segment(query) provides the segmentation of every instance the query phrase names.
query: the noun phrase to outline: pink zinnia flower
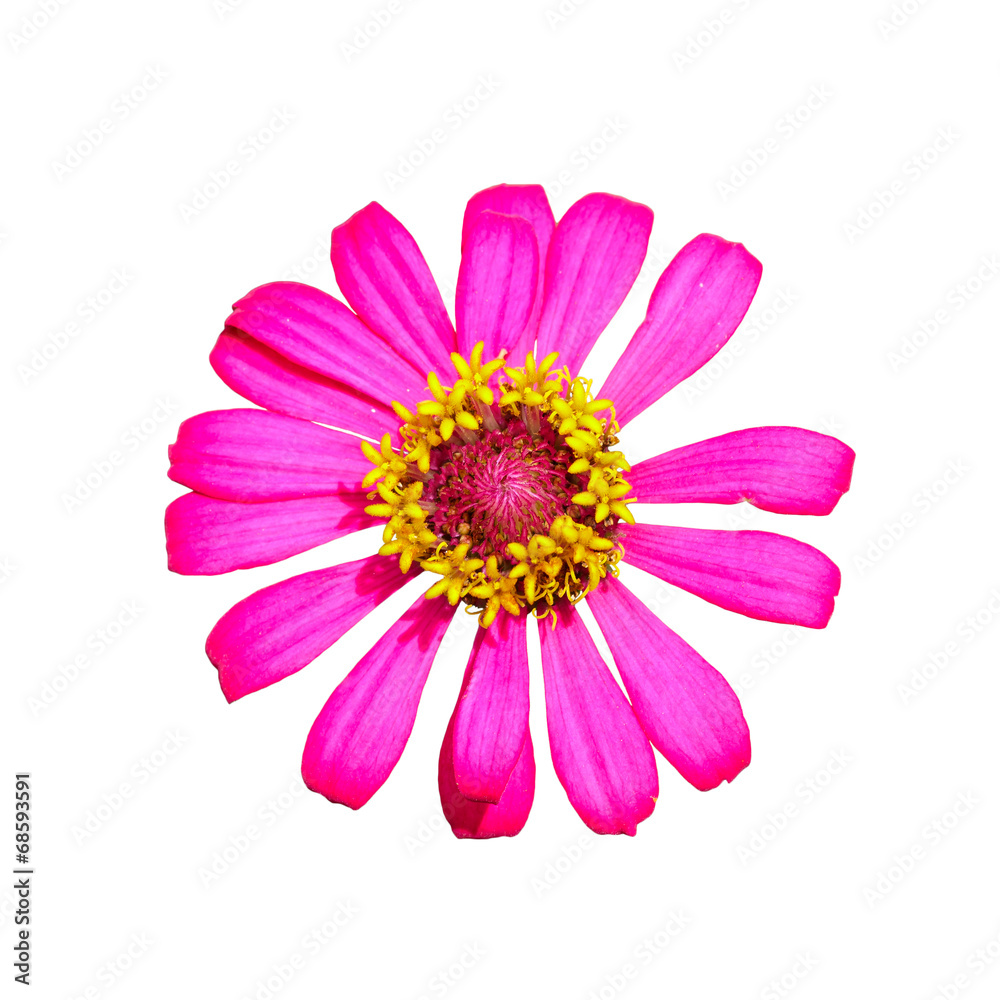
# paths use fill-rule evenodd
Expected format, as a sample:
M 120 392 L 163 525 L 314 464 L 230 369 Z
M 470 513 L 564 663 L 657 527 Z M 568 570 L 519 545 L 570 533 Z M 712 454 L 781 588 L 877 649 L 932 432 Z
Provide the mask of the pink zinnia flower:
M 653 290 L 647 314 L 599 392 L 582 375 L 587 356 L 639 274 L 653 219 L 649 208 L 608 194 L 585 195 L 556 223 L 542 187 L 500 185 L 473 196 L 465 212 L 454 328 L 425 261 L 408 230 L 375 202 L 332 231 L 332 264 L 348 307 L 320 290 L 288 281 L 260 286 L 236 303 L 210 359 L 225 384 L 261 408 L 205 412 L 184 422 L 170 451 L 170 478 L 194 491 L 170 503 L 165 516 L 169 567 L 180 574 L 213 574 L 270 564 L 379 521 L 384 527 L 382 548 L 367 559 L 305 573 L 258 591 L 228 610 L 209 635 L 206 648 L 228 701 L 267 687 L 307 665 L 408 580 L 425 571 L 432 584 L 336 687 L 308 734 L 302 765 L 304 781 L 329 799 L 358 809 L 386 781 L 407 742 L 434 655 L 460 602 L 481 621 L 439 759 L 439 788 L 447 819 L 459 837 L 514 835 L 524 826 L 533 799 L 535 764 L 528 721 L 527 617 L 544 618 L 539 628 L 549 740 L 556 772 L 578 814 L 594 832 L 632 834 L 653 809 L 659 789 L 652 744 L 697 788 L 707 790 L 735 777 L 750 761 L 750 739 L 738 699 L 724 678 L 618 581 L 619 563 L 634 565 L 721 607 L 757 619 L 821 628 L 828 623 L 841 580 L 837 567 L 816 548 L 775 533 L 635 525 L 629 503 L 748 503 L 775 513 L 828 514 L 849 486 L 854 453 L 835 438 L 795 427 L 764 427 L 735 431 L 629 466 L 618 435 L 634 417 L 707 362 L 735 332 L 758 286 L 762 265 L 740 245 L 702 234 L 681 249 Z M 586 599 L 609 645 L 629 698 L 618 687 L 574 605 Z

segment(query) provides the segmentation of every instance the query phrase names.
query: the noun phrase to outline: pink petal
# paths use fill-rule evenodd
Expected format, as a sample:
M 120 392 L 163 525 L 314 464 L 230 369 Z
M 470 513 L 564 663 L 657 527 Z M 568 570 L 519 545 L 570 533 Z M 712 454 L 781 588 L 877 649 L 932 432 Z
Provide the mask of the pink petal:
M 354 436 L 285 415 L 254 409 L 208 411 L 184 421 L 179 427 L 177 441 L 167 449 L 171 464 L 168 474 L 171 479 L 191 489 L 221 499 L 244 501 L 280 500 L 360 491 L 360 483 L 371 467 Z
M 463 691 L 455 711 L 453 757 L 457 788 L 467 799 L 489 803 L 498 803 L 521 753 L 528 725 L 529 685 L 525 615 L 514 617 L 504 611 L 490 628 L 478 630 L 467 668 Z
M 614 577 L 609 576 L 586 598 L 608 643 L 636 715 L 651 742 L 689 782 L 702 791 L 717 787 L 723 780 L 730 781 L 749 764 L 751 751 L 749 733 L 737 696 L 723 676 L 668 627 Z
M 235 328 L 229 327 L 221 334 L 210 356 L 212 367 L 228 386 L 250 401 L 278 413 L 331 425 L 379 440 L 387 430 L 393 431 L 401 421 L 391 409 L 352 388 L 294 363 Z
M 762 266 L 741 244 L 730 243 L 710 234 L 701 234 L 684 247 L 664 271 L 651 296 L 646 318 L 629 343 L 597 396 L 615 401 L 617 421 L 621 427 L 712 358 L 725 344 L 741 322 L 758 287 Z
M 296 282 L 273 282 L 254 289 L 235 304 L 226 324 L 242 331 L 295 364 L 329 378 L 381 403 L 387 408 L 395 399 L 407 406 L 427 396 L 426 374 L 387 344 L 342 303 L 321 290 Z
M 332 801 L 357 809 L 364 805 L 385 782 L 398 761 L 412 731 L 420 697 L 435 655 L 456 609 L 440 598 L 429 600 L 422 594 L 416 601 L 359 662 L 333 692 L 309 731 L 302 760 L 302 777 L 307 786 Z
M 534 341 L 527 328 L 537 289 L 539 269 L 537 240 L 529 223 L 521 218 L 485 210 L 476 217 L 463 250 L 456 294 L 456 315 L 459 351 L 466 358 L 480 339 L 485 342 L 484 359 L 499 357 L 503 349 L 519 365 Z
M 375 522 L 362 510 L 368 501 L 363 493 L 262 503 L 241 503 L 215 499 L 198 493 L 188 493 L 178 498 L 167 507 L 165 519 L 168 567 L 173 572 L 189 575 L 211 575 L 273 563 L 350 533 L 370 526 Z
M 647 525 L 621 525 L 625 561 L 718 606 L 756 619 L 817 628 L 825 627 L 832 613 L 841 578 L 838 567 L 820 551 L 804 543 L 782 535 L 759 531 L 726 531 Z
M 570 207 L 557 226 L 547 259 L 545 283 L 545 299 L 539 328 L 536 355 L 540 358 L 553 351 L 560 351 L 559 366 L 567 365 L 573 375 L 577 374 L 595 342 L 619 308 L 640 271 L 647 247 L 653 219 L 653 212 L 647 207 L 616 196 L 595 193 L 586 195 Z
M 438 785 L 443 811 L 456 837 L 463 839 L 486 839 L 502 836 L 513 836 L 520 832 L 527 820 L 533 802 L 535 779 L 535 762 L 530 731 L 526 729 L 522 750 L 498 803 L 492 804 L 468 799 L 459 791 L 454 769 L 453 744 L 455 717 L 454 712 L 446 731 L 439 759 Z
M 525 341 L 529 348 L 533 346 L 541 313 L 544 296 L 545 263 L 555 224 L 554 217 L 543 187 L 539 185 L 513 185 L 501 184 L 477 193 L 469 201 L 464 215 L 462 242 L 463 254 L 468 243 L 469 237 L 478 215 L 485 210 L 525 218 L 533 228 L 537 243 L 539 267 L 532 309 L 524 334 Z
M 443 377 L 453 372 L 449 354 L 457 349 L 457 339 L 440 294 L 424 258 L 411 234 L 377 202 L 373 202 L 333 230 L 331 257 L 338 285 L 347 301 L 366 324 L 413 363 L 420 372 L 435 370 Z
M 836 438 L 796 427 L 771 426 L 739 430 L 673 450 L 633 466 L 628 477 L 637 501 L 651 503 L 677 503 L 698 502 L 731 504 L 745 500 L 757 508 L 780 513 L 827 515 L 850 486 L 855 452 Z
M 552 630 L 547 623 L 539 627 L 545 689 L 547 722 L 554 767 L 570 801 L 585 823 L 596 832 L 636 834 L 637 824 L 651 815 L 659 789 L 653 751 L 629 704 L 601 658 L 579 614 L 569 605 L 560 609 L 558 626 Z
M 270 685 L 302 669 L 420 570 L 402 574 L 395 559 L 377 555 L 330 568 L 304 573 L 257 591 L 231 608 L 214 627 L 206 642 L 206 653 L 218 670 L 223 693 L 230 702 Z

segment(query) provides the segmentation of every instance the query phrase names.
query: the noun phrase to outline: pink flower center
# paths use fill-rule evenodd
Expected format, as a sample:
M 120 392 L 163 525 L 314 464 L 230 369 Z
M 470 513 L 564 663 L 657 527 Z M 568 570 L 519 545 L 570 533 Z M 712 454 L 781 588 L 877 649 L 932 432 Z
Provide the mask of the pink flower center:
M 612 400 L 592 398 L 589 380 L 554 367 L 558 354 L 550 354 L 537 365 L 530 351 L 520 369 L 500 358 L 484 363 L 479 342 L 468 359 L 452 355 L 458 378 L 452 386 L 443 386 L 435 373 L 428 374 L 429 399 L 419 402 L 415 413 L 394 402 L 395 413 L 403 420 L 398 453 L 386 433 L 378 449 L 364 440 L 360 445 L 374 467 L 362 482 L 374 502 L 364 509 L 373 516 L 386 519 L 380 555 L 398 556 L 401 570 L 407 573 L 415 564 L 441 578 L 427 590 L 427 597 L 445 596 L 452 605 L 463 600 L 487 627 L 501 610 L 517 615 L 525 607 L 544 618 L 558 599 L 579 600 L 615 569 L 620 555 L 618 521 L 634 522 L 628 508 L 627 462 L 619 450 Z
M 502 429 L 475 436 L 470 443 L 454 437 L 424 490 L 424 497 L 436 507 L 427 520 L 440 538 L 451 543 L 470 542 L 473 550 L 483 558 L 496 553 L 505 558 L 509 542 L 527 544 L 533 535 L 546 533 L 554 519 L 573 510 L 581 514 L 579 506 L 571 503 L 572 496 L 580 489 L 575 477 L 568 477 L 566 469 L 576 458 L 548 424 L 533 436 L 518 418 Z

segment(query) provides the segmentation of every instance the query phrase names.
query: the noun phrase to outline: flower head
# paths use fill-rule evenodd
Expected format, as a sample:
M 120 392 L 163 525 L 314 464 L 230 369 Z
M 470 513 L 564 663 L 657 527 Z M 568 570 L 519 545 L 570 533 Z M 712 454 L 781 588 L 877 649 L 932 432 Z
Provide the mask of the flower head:
M 381 545 L 369 558 L 296 576 L 253 593 L 220 618 L 205 646 L 229 701 L 257 691 L 306 666 L 384 599 L 418 575 L 424 592 L 337 686 L 309 732 L 302 764 L 305 783 L 331 800 L 359 808 L 384 784 L 407 742 L 430 666 L 459 604 L 478 619 L 469 662 L 439 760 L 439 788 L 446 817 L 460 837 L 511 835 L 523 828 L 533 799 L 535 762 L 528 722 L 527 628 L 530 617 L 545 619 L 540 635 L 549 739 L 554 767 L 577 813 L 596 832 L 634 834 L 659 795 L 653 745 L 697 788 L 708 789 L 735 777 L 750 761 L 749 731 L 728 682 L 618 580 L 620 567 L 634 565 L 724 608 L 766 620 L 824 627 L 839 588 L 839 571 L 821 552 L 792 538 L 759 531 L 711 531 L 635 523 L 633 503 L 744 502 L 778 513 L 827 514 L 849 485 L 854 453 L 835 438 L 792 427 L 754 427 L 683 447 L 631 466 L 619 439 L 631 419 L 708 361 L 736 330 L 757 288 L 761 265 L 741 246 L 704 234 L 683 247 L 656 284 L 645 319 L 598 392 L 583 372 L 587 355 L 632 286 L 645 254 L 653 216 L 646 207 L 610 195 L 587 195 L 556 224 L 541 187 L 501 185 L 476 194 L 466 210 L 453 326 L 417 244 L 399 222 L 375 202 L 334 230 L 331 255 L 337 282 L 350 307 L 310 286 L 280 281 L 255 289 L 237 303 L 210 358 L 220 378 L 259 408 L 206 412 L 184 422 L 170 451 L 170 477 L 193 490 L 170 505 L 165 516 L 169 567 L 180 573 L 211 574 L 269 564 L 367 526 L 381 524 Z M 607 641 L 628 696 L 613 679 L 575 605 L 585 599 Z
M 429 599 L 443 594 L 453 606 L 461 600 L 479 614 L 481 624 L 488 628 L 502 610 L 517 615 L 524 606 L 544 618 L 560 598 L 576 603 L 614 569 L 622 550 L 617 543 L 619 520 L 635 523 L 627 507 L 630 487 L 622 475 L 629 467 L 615 446 L 617 427 L 613 417 L 597 415 L 610 407 L 610 400 L 593 400 L 588 382 L 555 367 L 555 351 L 537 365 L 530 351 L 519 369 L 505 364 L 503 358 L 482 364 L 483 342 L 478 342 L 467 360 L 454 353 L 455 383 L 445 388 L 433 371 L 428 378 L 429 400 L 420 401 L 414 414 L 399 404 L 401 448 L 394 453 L 387 434 L 379 452 L 366 442 L 361 445 L 374 467 L 364 483 L 379 483 L 366 512 L 387 520 L 380 555 L 399 555 L 401 571 L 414 564 L 442 577 L 426 591 Z M 489 384 L 496 374 L 496 393 Z

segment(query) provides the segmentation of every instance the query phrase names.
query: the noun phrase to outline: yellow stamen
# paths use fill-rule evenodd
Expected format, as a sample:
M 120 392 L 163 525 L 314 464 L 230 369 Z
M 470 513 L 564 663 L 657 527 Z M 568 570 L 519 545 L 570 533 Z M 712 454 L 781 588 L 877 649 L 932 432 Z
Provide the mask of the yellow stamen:
M 579 601 L 608 575 L 616 575 L 621 552 L 614 526 L 620 521 L 635 523 L 629 510 L 631 485 L 623 478 L 630 466 L 616 448 L 618 428 L 611 399 L 591 399 L 592 382 L 555 367 L 559 355 L 554 352 L 538 362 L 529 351 L 521 369 L 510 366 L 505 357 L 483 362 L 483 342 L 479 342 L 467 359 L 456 353 L 450 355 L 458 380 L 445 386 L 433 371 L 427 378 L 429 397 L 417 403 L 414 412 L 396 401 L 391 405 L 402 422 L 398 452 L 387 433 L 377 447 L 366 440 L 360 446 L 373 467 L 362 482 L 372 502 L 364 509 L 373 516 L 386 519 L 379 554 L 398 557 L 402 572 L 416 565 L 441 577 L 425 592 L 428 598 L 444 596 L 453 606 L 464 600 L 487 628 L 502 610 L 517 616 L 525 606 L 541 619 L 550 615 L 557 600 Z M 530 440 L 544 440 L 565 458 L 553 470 L 574 490 L 565 502 L 585 509 L 589 516 L 561 514 L 553 518 L 546 531 L 532 533 L 526 543 L 506 542 L 500 551 L 479 551 L 484 535 L 473 544 L 470 523 L 462 521 L 456 535 L 454 512 L 447 512 L 443 523 L 436 520 L 438 485 L 424 498 L 424 482 L 433 483 L 443 462 L 486 432 L 501 429 L 512 420 Z

